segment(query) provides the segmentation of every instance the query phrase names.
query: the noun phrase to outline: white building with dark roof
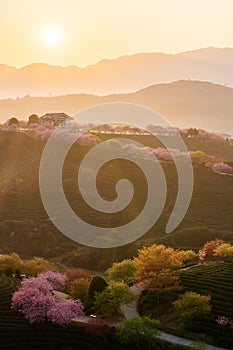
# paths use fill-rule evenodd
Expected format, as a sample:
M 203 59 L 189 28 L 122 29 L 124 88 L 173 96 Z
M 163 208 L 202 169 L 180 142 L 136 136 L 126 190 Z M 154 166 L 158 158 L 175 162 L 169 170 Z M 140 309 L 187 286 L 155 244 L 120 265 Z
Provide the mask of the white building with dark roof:
M 47 113 L 39 118 L 40 120 L 40 124 L 49 124 L 55 127 L 68 127 L 72 125 L 72 123 L 73 117 L 71 117 L 64 113 Z

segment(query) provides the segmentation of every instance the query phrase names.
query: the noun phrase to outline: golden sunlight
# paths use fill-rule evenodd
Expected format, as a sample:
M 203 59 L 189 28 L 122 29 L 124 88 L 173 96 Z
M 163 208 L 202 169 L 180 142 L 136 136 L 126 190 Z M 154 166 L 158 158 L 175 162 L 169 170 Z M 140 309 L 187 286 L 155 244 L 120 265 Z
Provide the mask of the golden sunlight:
M 51 46 L 58 46 L 62 41 L 63 37 L 62 33 L 59 28 L 50 26 L 45 28 L 43 34 L 43 40 L 47 45 Z

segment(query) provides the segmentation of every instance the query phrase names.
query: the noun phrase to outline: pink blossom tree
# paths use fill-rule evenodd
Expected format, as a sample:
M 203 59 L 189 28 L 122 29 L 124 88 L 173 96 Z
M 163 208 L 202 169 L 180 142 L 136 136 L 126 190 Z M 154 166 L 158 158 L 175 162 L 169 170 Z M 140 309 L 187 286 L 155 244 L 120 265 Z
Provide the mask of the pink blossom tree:
M 60 291 L 64 290 L 65 287 L 67 282 L 67 277 L 64 275 L 58 272 L 56 272 L 49 270 L 50 271 L 43 272 L 38 275 L 38 278 L 41 278 L 42 280 L 46 280 L 51 284 L 53 289 Z
M 22 282 L 21 287 L 18 291 L 13 294 L 12 301 L 12 307 L 23 313 L 23 314 L 30 323 L 40 323 L 45 321 L 47 316 L 47 312 L 56 302 L 55 296 L 52 295 L 52 284 L 45 279 L 37 277 L 32 277 Z
M 81 316 L 83 316 L 83 307 L 82 303 L 78 300 L 65 300 L 63 301 L 57 302 L 52 305 L 49 309 L 47 313 L 47 317 L 51 322 L 56 324 L 63 325 L 68 324 L 72 318 L 77 318 Z
M 228 318 L 225 316 L 218 316 L 216 320 L 217 324 L 221 326 L 225 326 L 228 325 L 229 321 L 230 321 L 229 318 Z
M 212 171 L 216 173 L 229 172 L 232 168 L 228 165 L 223 162 L 217 162 L 219 163 L 215 163 L 212 167 Z
M 49 271 L 40 274 L 36 277 L 32 277 L 22 281 L 20 289 L 13 294 L 12 301 L 12 307 L 22 313 L 30 323 L 41 323 L 47 320 L 60 325 L 69 323 L 71 318 L 74 318 L 83 315 L 83 306 L 80 301 L 68 300 L 61 301 L 57 300 L 53 294 L 53 289 L 63 290 L 66 284 L 66 277 L 57 272 Z

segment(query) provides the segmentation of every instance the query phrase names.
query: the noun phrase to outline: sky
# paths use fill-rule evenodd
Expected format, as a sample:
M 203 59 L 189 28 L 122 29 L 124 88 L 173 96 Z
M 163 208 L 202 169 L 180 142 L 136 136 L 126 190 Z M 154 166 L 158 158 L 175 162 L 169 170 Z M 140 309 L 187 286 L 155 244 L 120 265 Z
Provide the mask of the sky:
M 97 62 L 102 59 L 114 58 L 139 52 L 156 52 L 175 53 L 212 46 L 217 47 L 233 47 L 233 0 L 64 0 L 0 0 L 0 63 L 20 67 L 36 62 L 65 66 L 70 65 L 77 65 L 83 67 Z

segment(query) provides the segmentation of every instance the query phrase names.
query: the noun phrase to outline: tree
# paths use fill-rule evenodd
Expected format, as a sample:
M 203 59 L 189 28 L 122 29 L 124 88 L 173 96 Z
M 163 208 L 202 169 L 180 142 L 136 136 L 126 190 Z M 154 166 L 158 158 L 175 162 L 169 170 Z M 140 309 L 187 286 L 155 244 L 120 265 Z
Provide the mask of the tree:
M 100 276 L 94 276 L 91 281 L 89 285 L 88 293 L 87 300 L 88 298 L 87 303 L 88 307 L 90 307 L 94 305 L 94 302 L 96 293 L 99 293 L 103 291 L 108 285 L 104 278 L 103 278 Z
M 55 270 L 55 268 L 53 264 L 52 264 L 47 260 L 43 258 L 39 257 L 35 257 L 32 259 L 24 262 L 24 273 L 29 276 L 37 276 L 39 273 L 50 270 Z
M 134 282 L 136 276 L 137 266 L 136 262 L 132 260 L 128 259 L 126 259 L 118 263 L 115 263 L 106 271 L 110 279 L 114 281 L 121 281 L 127 284 L 130 284 Z
M 118 315 L 119 314 L 119 310 L 120 304 L 127 304 L 135 300 L 135 295 L 125 283 L 121 282 L 110 282 L 110 284 L 101 292 L 96 294 L 94 303 L 99 313 L 104 314 L 114 315 Z
M 199 151 L 192 152 L 191 155 L 191 159 L 193 163 L 193 164 L 198 165 L 199 165 L 205 162 L 206 155 L 203 151 L 197 150 Z
M 222 243 L 222 244 L 217 246 L 213 251 L 213 255 L 222 258 L 232 258 L 233 256 L 233 246 L 231 244 L 227 243 Z
M 116 337 L 119 343 L 129 345 L 136 345 L 140 349 L 142 345 L 145 345 L 148 350 L 154 345 L 156 341 L 155 337 L 159 332 L 157 328 L 161 322 L 154 320 L 149 317 L 143 316 L 144 317 L 136 316 L 134 318 L 128 319 L 117 325 L 116 332 Z
M 182 318 L 186 321 L 190 321 L 191 320 L 195 317 L 200 317 L 208 315 L 211 311 L 211 307 L 210 303 L 211 297 L 208 295 L 201 295 L 195 292 L 189 291 L 180 296 L 180 298 L 173 303 L 173 304 L 175 308 L 180 314 Z
M 19 120 L 15 117 L 11 117 L 8 122 L 8 126 L 10 126 L 14 125 L 19 126 Z
M 26 279 L 22 281 L 20 289 L 12 295 L 12 307 L 17 310 L 23 313 L 23 314 L 30 323 L 41 323 L 48 320 L 58 324 L 67 324 L 73 318 L 83 315 L 83 304 L 79 301 L 68 300 L 64 301 L 58 301 L 53 294 L 54 287 L 61 289 L 64 285 L 66 278 L 59 273 L 54 273 L 52 270 L 37 276 Z
M 193 260 L 197 258 L 198 258 L 198 257 L 197 253 L 190 249 L 191 250 L 187 250 L 183 251 L 185 255 L 184 260 L 186 262 L 191 261 L 189 260 Z
M 75 299 L 79 299 L 85 302 L 87 298 L 88 290 L 90 282 L 88 279 L 84 278 L 78 278 L 80 279 L 76 279 L 69 283 L 68 291 L 72 298 Z
M 68 283 L 71 282 L 76 279 L 82 278 L 90 280 L 91 276 L 91 275 L 87 270 L 79 268 L 78 269 L 74 268 L 70 268 L 72 269 L 67 269 L 65 272 L 66 275 L 68 280 Z
M 227 164 L 223 162 L 218 162 L 214 164 L 213 164 L 211 168 L 213 172 L 218 173 L 230 173 L 232 171 L 232 167 Z
M 65 325 L 69 323 L 72 318 L 77 318 L 81 316 L 83 316 L 83 307 L 82 303 L 78 300 L 79 301 L 69 300 L 65 300 L 63 301 L 54 303 L 49 309 L 47 313 L 47 318 L 53 323 L 61 325 Z
M 200 260 L 204 260 L 205 258 L 209 258 L 213 257 L 214 250 L 219 246 L 226 242 L 221 239 L 217 239 L 210 241 L 206 243 L 205 244 L 201 250 L 199 252 L 199 258 Z
M 13 253 L 2 255 L 0 258 L 0 270 L 4 272 L 4 271 L 8 272 L 8 275 L 11 274 L 9 275 L 16 273 L 16 271 L 21 271 L 23 267 L 24 263 L 22 259 L 20 258 L 18 254 L 13 252 Z M 10 270 L 11 272 L 10 274 L 9 272 Z
M 199 131 L 195 128 L 191 128 L 187 129 L 187 136 L 193 137 L 197 137 L 199 133 Z
M 137 279 L 143 282 L 146 288 L 157 292 L 157 299 L 159 303 L 159 294 L 166 291 L 175 290 L 179 290 L 181 287 L 179 283 L 179 277 L 177 273 L 177 269 L 183 266 L 184 262 L 187 258 L 186 254 L 181 251 L 176 251 L 172 248 L 167 248 L 163 245 L 155 245 L 155 244 L 149 247 L 145 247 L 138 251 L 138 257 L 135 258 L 135 262 L 136 262 L 138 266 L 137 274 Z
M 39 122 L 39 118 L 38 115 L 34 114 L 33 114 L 29 116 L 28 121 L 28 125 L 33 124 L 39 124 L 40 120 Z
M 67 277 L 60 273 L 61 272 L 56 272 L 49 270 L 50 271 L 43 272 L 38 275 L 38 277 L 46 280 L 51 284 L 53 289 L 55 290 L 62 291 L 66 286 L 67 281 Z

